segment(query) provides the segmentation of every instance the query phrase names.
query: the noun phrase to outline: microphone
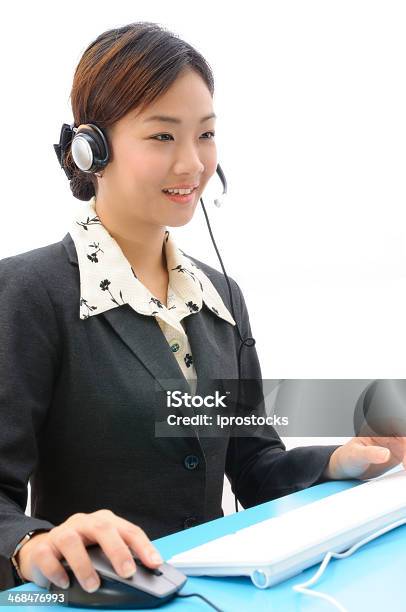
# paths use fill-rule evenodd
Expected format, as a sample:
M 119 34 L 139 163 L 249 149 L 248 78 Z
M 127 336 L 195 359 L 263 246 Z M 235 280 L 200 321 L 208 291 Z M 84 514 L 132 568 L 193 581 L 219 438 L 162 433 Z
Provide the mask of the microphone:
M 214 205 L 219 208 L 224 202 L 224 198 L 227 192 L 227 183 L 226 178 L 224 172 L 221 167 L 218 163 L 216 170 L 217 173 L 220 179 L 222 184 L 223 190 L 222 194 L 218 197 L 214 199 Z

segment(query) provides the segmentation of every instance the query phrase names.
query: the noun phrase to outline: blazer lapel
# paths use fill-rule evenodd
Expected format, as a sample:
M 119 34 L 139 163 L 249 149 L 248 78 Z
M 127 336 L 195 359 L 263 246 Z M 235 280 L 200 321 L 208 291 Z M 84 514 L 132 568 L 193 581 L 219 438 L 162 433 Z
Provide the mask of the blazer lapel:
M 133 310 L 130 305 L 126 304 L 98 314 L 105 318 L 115 332 L 134 354 L 144 365 L 155 379 L 160 387 L 166 391 L 180 390 L 185 393 L 190 393 L 190 387 L 179 366 L 163 333 L 154 317 L 140 314 Z M 215 315 L 204 305 L 198 313 L 191 314 L 184 319 L 186 331 L 192 351 L 197 377 L 197 385 L 196 394 L 203 396 L 213 392 L 213 386 L 209 381 L 220 378 L 220 351 L 215 339 L 214 323 Z M 78 260 L 75 246 L 69 232 L 62 241 L 72 265 L 78 266 Z M 183 404 L 179 409 L 185 416 L 191 417 L 195 415 L 193 407 L 189 407 Z
M 202 309 L 197 313 L 191 314 L 184 319 L 186 332 L 191 348 L 195 367 L 197 375 L 197 382 L 196 395 L 204 396 L 213 391 L 213 380 L 221 379 L 220 354 L 220 350 L 215 338 L 215 320 L 216 316 L 203 304 Z
M 203 397 L 215 394 L 217 389 L 221 395 L 225 391 L 222 379 L 221 354 L 219 347 L 216 341 L 215 327 L 216 315 L 209 310 L 203 302 L 202 308 L 198 313 L 192 314 L 184 319 L 186 331 L 191 346 L 197 377 L 196 395 Z M 195 428 L 202 453 L 207 457 L 218 450 L 218 436 L 223 437 L 227 435 L 224 431 L 219 431 L 216 421 L 218 409 L 214 408 L 201 408 L 195 410 L 212 417 L 212 424 Z M 229 325 L 225 321 L 223 325 Z
M 97 316 L 104 316 L 115 331 L 134 354 L 144 365 L 156 380 L 156 384 L 168 391 L 179 390 L 183 393 L 190 393 L 189 385 L 180 368 L 161 329 L 154 317 L 137 313 L 127 304 L 104 312 Z M 213 394 L 217 388 L 221 391 L 220 373 L 220 352 L 214 337 L 214 320 L 215 315 L 203 306 L 202 310 L 185 318 L 186 332 L 190 343 L 197 375 L 197 383 L 196 394 L 203 397 Z M 210 438 L 211 431 L 189 423 L 187 426 L 193 433 L 192 443 L 196 445 L 196 450 L 200 449 L 204 456 L 208 456 L 216 445 L 216 441 Z M 199 411 L 183 402 L 176 410 L 184 416 L 193 417 Z M 210 409 L 200 409 L 200 412 L 209 413 Z M 199 435 L 199 430 L 203 432 L 203 436 Z
M 111 326 L 133 353 L 144 365 L 159 384 L 166 392 L 178 389 L 184 392 L 189 392 L 189 386 L 179 366 L 163 333 L 154 317 L 140 314 L 132 309 L 130 305 L 126 304 L 104 312 L 99 315 L 105 317 Z

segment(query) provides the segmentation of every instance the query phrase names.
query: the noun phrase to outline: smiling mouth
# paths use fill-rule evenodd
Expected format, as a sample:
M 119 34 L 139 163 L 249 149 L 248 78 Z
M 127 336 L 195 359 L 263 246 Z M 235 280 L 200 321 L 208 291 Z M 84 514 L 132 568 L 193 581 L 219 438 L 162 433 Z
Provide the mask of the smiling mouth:
M 198 188 L 198 186 L 195 186 L 189 193 L 185 194 L 175 193 L 171 193 L 164 189 L 160 190 L 167 195 L 179 196 L 182 195 L 186 196 L 190 195 L 195 192 Z

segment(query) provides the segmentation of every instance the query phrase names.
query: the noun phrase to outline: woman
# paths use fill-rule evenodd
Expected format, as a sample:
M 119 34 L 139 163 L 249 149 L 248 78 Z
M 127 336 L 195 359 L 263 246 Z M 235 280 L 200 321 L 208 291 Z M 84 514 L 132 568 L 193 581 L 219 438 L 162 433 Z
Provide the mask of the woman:
M 255 347 L 243 347 L 238 365 L 239 340 L 235 323 L 246 337 L 252 334 L 244 299 L 236 282 L 230 278 L 235 314 L 234 320 L 225 277 L 215 269 L 181 252 L 166 228 L 182 226 L 191 221 L 201 194 L 217 167 L 212 72 L 202 56 L 188 44 L 156 24 L 139 22 L 102 33 L 85 51 L 75 72 L 71 98 L 76 134 L 95 134 L 107 140 L 109 161 L 96 172 L 80 171 L 73 158 L 72 144 L 63 148 L 63 164 L 74 196 L 85 203 L 74 213 L 70 232 L 59 242 L 0 261 L 1 334 L 0 351 L 0 546 L 4 589 L 25 581 L 66 586 L 67 575 L 60 561 L 66 559 L 85 590 L 96 591 L 100 582 L 85 550 L 90 543 L 100 544 L 118 574 L 128 577 L 135 571 L 130 549 L 152 568 L 162 562 L 150 540 L 220 516 L 224 472 L 245 508 L 328 479 L 377 475 L 400 461 L 370 438 L 354 439 L 342 446 L 313 446 L 287 450 L 271 425 L 254 430 L 248 435 L 210 435 L 182 420 L 179 429 L 162 428 L 168 412 L 192 418 L 196 411 L 185 403 L 178 411 L 163 403 L 174 388 L 204 396 L 214 392 L 213 380 L 261 379 Z M 32 516 L 26 516 L 27 480 L 31 479 Z M 191 195 L 177 197 L 167 192 L 181 186 L 193 189 Z

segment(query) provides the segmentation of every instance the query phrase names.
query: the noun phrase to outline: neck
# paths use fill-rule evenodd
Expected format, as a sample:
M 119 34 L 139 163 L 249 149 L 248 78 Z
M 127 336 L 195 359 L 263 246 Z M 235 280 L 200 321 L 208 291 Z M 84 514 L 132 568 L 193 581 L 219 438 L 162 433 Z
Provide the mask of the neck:
M 167 266 L 164 245 L 164 241 L 166 226 L 161 226 L 153 225 L 137 220 L 135 226 L 130 226 L 126 220 L 118 218 L 116 214 L 113 217 L 109 212 L 108 208 L 103 205 L 101 201 L 96 201 L 96 212 L 102 224 L 116 241 L 139 279 L 146 278 L 155 278 L 167 273 Z

